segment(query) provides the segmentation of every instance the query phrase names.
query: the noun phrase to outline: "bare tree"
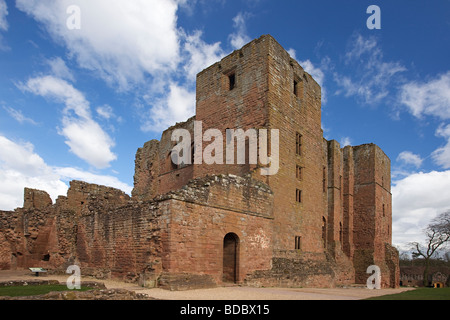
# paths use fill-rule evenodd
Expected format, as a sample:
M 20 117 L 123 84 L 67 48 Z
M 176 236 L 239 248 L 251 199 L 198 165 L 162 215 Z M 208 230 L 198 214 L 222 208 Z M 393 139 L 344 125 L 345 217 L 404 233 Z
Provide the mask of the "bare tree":
M 438 249 L 442 248 L 449 242 L 450 238 L 450 210 L 443 213 L 434 219 L 430 223 L 425 230 L 426 238 L 426 246 L 423 246 L 417 242 L 413 242 L 412 244 L 415 251 L 412 254 L 414 258 L 424 257 L 425 262 L 425 268 L 423 276 L 424 286 L 429 286 L 428 277 L 430 259 L 436 254 Z

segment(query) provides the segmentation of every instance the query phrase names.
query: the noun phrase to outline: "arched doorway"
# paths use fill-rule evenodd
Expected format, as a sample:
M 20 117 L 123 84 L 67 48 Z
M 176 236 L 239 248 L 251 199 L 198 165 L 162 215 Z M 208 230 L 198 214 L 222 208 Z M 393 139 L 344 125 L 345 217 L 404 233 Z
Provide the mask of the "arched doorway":
M 225 236 L 223 244 L 223 282 L 229 282 L 236 283 L 238 280 L 239 251 L 239 238 L 235 233 L 230 233 Z

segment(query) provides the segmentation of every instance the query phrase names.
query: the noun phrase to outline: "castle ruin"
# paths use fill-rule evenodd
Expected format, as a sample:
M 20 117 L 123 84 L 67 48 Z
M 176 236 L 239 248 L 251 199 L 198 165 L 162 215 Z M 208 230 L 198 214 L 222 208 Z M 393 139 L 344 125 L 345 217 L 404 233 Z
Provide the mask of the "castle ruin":
M 71 182 L 67 196 L 60 196 L 54 204 L 46 192 L 25 188 L 24 206 L 12 212 L 0 212 L 0 269 L 18 269 L 37 267 L 63 271 L 71 264 L 79 264 L 83 275 L 119 278 L 174 290 L 212 287 L 228 282 L 253 286 L 324 287 L 366 283 L 368 266 L 375 265 L 381 267 L 382 287 L 397 287 L 399 283 L 398 251 L 392 247 L 392 209 L 390 160 L 379 147 L 373 144 L 342 148 L 337 141 L 324 139 L 321 124 L 321 87 L 271 36 L 266 34 L 197 74 L 196 116 L 164 131 L 160 141 L 151 140 L 136 152 L 134 187 L 131 197 L 119 190 L 77 181 Z M 261 164 L 174 164 L 170 155 L 176 142 L 172 141 L 172 132 L 181 128 L 189 131 L 194 137 L 194 124 L 201 121 L 204 131 L 213 127 L 226 135 L 227 129 L 279 129 L 279 171 L 273 175 L 260 175 Z M 192 145 L 192 156 L 199 151 Z M 247 155 L 250 147 L 245 143 Z M 202 151 L 209 146 L 203 143 Z

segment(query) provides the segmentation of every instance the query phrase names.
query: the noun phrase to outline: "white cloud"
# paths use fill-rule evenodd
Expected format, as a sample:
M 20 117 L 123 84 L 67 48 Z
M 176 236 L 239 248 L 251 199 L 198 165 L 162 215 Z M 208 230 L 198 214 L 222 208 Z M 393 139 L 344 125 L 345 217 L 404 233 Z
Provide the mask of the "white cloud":
M 372 105 L 378 103 L 388 96 L 391 87 L 396 75 L 407 70 L 398 62 L 385 62 L 382 51 L 375 37 L 365 38 L 357 33 L 352 39 L 345 55 L 345 65 L 353 67 L 352 76 L 342 75 L 338 73 L 334 73 L 334 81 L 342 88 L 336 91 L 336 94 L 343 94 L 347 97 L 354 96 L 358 98 L 362 103 Z
M 102 129 L 98 123 L 91 119 L 64 117 L 63 122 L 63 127 L 59 133 L 67 138 L 66 144 L 70 147 L 70 151 L 79 157 L 97 168 L 102 169 L 109 167 L 111 162 L 117 159 L 117 157 L 111 150 L 115 145 L 115 144 L 111 137 Z
M 56 42 L 64 44 L 72 57 L 74 57 L 80 66 L 93 71 L 110 84 L 117 85 L 124 90 L 129 89 L 133 84 L 140 83 L 144 80 L 146 74 L 152 74 L 160 72 L 175 71 L 179 61 L 179 41 L 177 33 L 177 18 L 176 13 L 179 1 L 171 0 L 136 0 L 132 1 L 112 0 L 98 0 L 94 1 L 86 0 L 16 0 L 17 7 L 44 25 L 46 29 Z M 80 6 L 81 30 L 70 30 L 67 26 L 67 20 L 70 16 L 66 11 L 70 5 Z
M 323 86 L 325 75 L 323 71 L 319 68 L 315 67 L 312 62 L 309 59 L 298 63 L 304 68 L 304 70 L 312 76 L 320 86 Z
M 13 107 L 4 106 L 3 108 L 7 111 L 9 115 L 17 121 L 22 124 L 27 123 L 34 125 L 38 125 L 37 124 L 34 120 L 23 115 L 22 111 L 12 108 Z
M 295 60 L 297 60 L 296 54 L 296 50 L 292 48 L 289 48 L 287 51 L 291 57 L 292 58 Z
M 120 181 L 117 177 L 111 176 L 100 175 L 80 170 L 75 168 L 67 167 L 63 168 L 55 167 L 53 169 L 55 173 L 59 175 L 61 179 L 66 180 L 78 180 L 83 181 L 89 183 L 115 188 L 121 190 L 130 195 L 133 188 L 127 184 Z
M 229 38 L 231 44 L 234 49 L 239 49 L 249 42 L 251 41 L 251 39 L 248 35 L 247 33 L 246 20 L 249 16 L 249 14 L 247 13 L 239 12 L 233 19 L 233 25 L 235 29 L 235 32 L 230 35 Z
M 72 73 L 67 66 L 64 60 L 59 57 L 55 57 L 57 58 L 50 59 L 46 61 L 49 66 L 51 70 L 51 74 L 58 78 L 59 78 L 73 82 L 75 82 L 75 79 Z
M 394 183 L 392 190 L 393 200 L 393 241 L 395 245 L 404 245 L 409 242 L 416 241 L 421 241 L 424 239 L 423 230 L 435 216 L 450 209 L 450 198 L 447 191 L 450 190 L 450 171 L 446 171 L 440 172 L 434 171 L 429 173 L 418 173 L 412 174 Z
M 409 110 L 415 117 L 420 118 L 424 115 L 434 116 L 444 120 L 450 119 L 450 70 L 439 76 L 435 79 L 431 79 L 430 81 L 422 83 L 416 82 L 410 82 L 402 86 L 400 94 L 400 102 L 408 108 Z
M 208 44 L 201 39 L 202 35 L 202 31 L 197 31 L 192 34 L 183 36 L 185 37 L 184 51 L 187 55 L 188 59 L 184 66 L 184 70 L 186 71 L 188 76 L 188 80 L 195 81 L 197 73 L 201 71 L 205 68 L 221 60 L 225 56 L 225 52 L 222 50 L 220 41 L 213 44 Z
M 160 131 L 166 129 L 177 122 L 182 122 L 193 116 L 195 113 L 195 92 L 191 92 L 184 88 L 172 82 L 169 87 L 169 94 L 164 98 L 154 103 L 152 107 L 149 111 L 150 115 L 140 128 L 144 131 Z
M 17 143 L 12 141 L 4 136 L 0 136 L 0 172 L 0 210 L 12 210 L 23 205 L 23 196 L 24 188 L 27 187 L 42 190 L 48 192 L 52 199 L 55 201 L 59 195 L 66 195 L 69 186 L 63 181 L 72 180 L 82 180 L 88 182 L 117 188 L 129 194 L 131 193 L 132 187 L 119 181 L 116 177 L 93 174 L 73 168 L 62 168 L 49 166 L 34 150 L 34 146 L 28 142 Z
M 352 142 L 350 137 L 343 137 L 340 141 L 341 148 L 342 147 L 348 146 L 352 145 Z
M 327 96 L 325 86 L 324 88 L 325 74 L 319 67 L 315 67 L 312 62 L 308 59 L 306 60 L 298 63 L 304 68 L 304 70 L 312 76 L 317 83 L 321 86 L 322 96 L 322 104 L 326 104 L 327 100 Z
M 89 102 L 85 99 L 84 95 L 64 80 L 50 76 L 29 79 L 27 83 L 21 86 L 23 89 L 46 98 L 51 98 L 56 100 L 57 102 L 65 104 L 65 108 L 63 111 L 62 128 L 59 129 L 59 133 L 67 139 L 66 144 L 70 147 L 70 151 L 80 158 L 99 169 L 108 167 L 111 162 L 117 159 L 117 156 L 110 150 L 115 146 L 114 142 L 105 131 L 101 128 L 99 124 L 92 119 Z
M 447 144 L 443 147 L 439 148 L 432 153 L 432 157 L 435 162 L 439 165 L 445 169 L 449 169 L 450 167 L 450 124 L 446 126 L 442 125 L 437 129 L 436 134 L 438 137 L 442 137 L 446 139 L 447 139 Z
M 63 45 L 67 49 L 69 58 L 74 59 L 79 67 L 91 70 L 110 85 L 124 91 L 128 90 L 136 92 L 136 106 L 141 117 L 143 130 L 161 131 L 161 124 L 170 125 L 181 120 L 182 115 L 192 115 L 192 100 L 195 104 L 195 79 L 198 72 L 219 60 L 225 55 L 220 42 L 209 44 L 201 40 L 202 34 L 199 30 L 188 34 L 181 28 L 177 27 L 177 11 L 181 5 L 186 11 L 194 3 L 184 0 L 136 0 L 132 1 L 112 0 L 98 0 L 94 1 L 84 0 L 17 0 L 17 7 L 41 23 L 56 42 Z M 66 25 L 69 15 L 65 12 L 69 5 L 76 5 L 80 7 L 81 28 L 77 30 L 69 30 Z M 53 73 L 56 77 L 73 80 L 62 62 L 56 59 L 53 63 Z M 239 31 L 245 31 L 245 26 L 238 16 L 234 22 Z M 174 99 L 184 104 L 177 107 L 173 106 Z M 97 109 L 99 115 L 104 118 L 105 110 Z
M 38 189 L 45 189 L 55 200 L 58 195 L 64 194 L 67 190 L 67 187 L 44 161 L 41 157 L 34 152 L 34 147 L 29 143 L 18 144 L 0 135 L 0 164 L 0 198 L 0 209 L 9 210 L 22 206 L 24 187 L 28 187 Z
M 105 119 L 110 119 L 115 117 L 115 115 L 112 107 L 108 105 L 102 105 L 104 106 L 97 107 L 96 110 L 99 116 Z
M 412 81 L 405 84 L 401 87 L 399 98 L 400 103 L 405 106 L 411 114 L 421 120 L 426 116 L 435 117 L 442 120 L 450 120 L 450 71 L 447 72 L 425 82 Z M 435 150 L 431 155 L 436 164 L 445 169 L 450 169 L 450 125 L 441 124 L 436 132 L 436 136 L 447 139 L 446 145 Z
M 377 48 L 377 43 L 376 39 L 372 37 L 367 39 L 364 39 L 361 35 L 357 34 L 355 38 L 353 40 L 350 45 L 352 47 L 345 53 L 346 63 L 348 63 L 355 59 L 360 59 L 363 54 L 370 53 L 374 51 L 375 50 L 380 50 Z
M 397 161 L 399 161 L 407 165 L 412 165 L 417 168 L 420 168 L 423 162 L 423 160 L 420 156 L 413 153 L 409 151 L 405 151 L 401 153 L 400 153 L 398 157 L 397 156 Z
M 8 15 L 8 11 L 7 6 L 5 0 L 0 0 L 0 30 L 6 31 L 7 29 L 8 31 L 8 23 L 6 17 Z

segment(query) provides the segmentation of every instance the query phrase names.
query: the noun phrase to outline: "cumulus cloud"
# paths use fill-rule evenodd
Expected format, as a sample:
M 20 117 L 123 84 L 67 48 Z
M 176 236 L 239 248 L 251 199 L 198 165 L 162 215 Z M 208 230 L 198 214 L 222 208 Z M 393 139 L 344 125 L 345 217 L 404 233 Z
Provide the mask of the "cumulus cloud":
M 442 137 L 446 139 L 447 141 L 446 145 L 440 148 L 439 148 L 432 153 L 432 157 L 433 159 L 436 163 L 437 164 L 445 169 L 449 169 L 450 167 L 450 124 L 446 126 L 442 125 L 437 129 L 436 134 L 438 137 Z
M 411 114 L 419 119 L 422 119 L 427 116 L 436 118 L 445 121 L 450 120 L 450 71 L 424 82 L 412 81 L 402 85 L 399 96 L 400 104 L 404 105 Z M 436 136 L 446 139 L 446 145 L 435 150 L 431 155 L 436 164 L 445 169 L 450 169 L 450 125 L 441 124 L 436 131 Z
M 195 92 L 187 90 L 187 89 L 175 83 L 171 83 L 169 86 L 169 92 L 167 96 L 153 103 L 145 122 L 142 124 L 141 129 L 146 132 L 149 131 L 158 131 L 165 130 L 167 127 L 172 125 L 176 122 L 182 122 L 193 116 L 195 113 Z M 144 97 L 148 99 L 152 97 Z
M 202 31 L 196 31 L 192 34 L 188 35 L 184 35 L 185 38 L 184 51 L 186 53 L 187 59 L 184 66 L 184 70 L 187 72 L 188 80 L 192 81 L 196 81 L 196 75 L 205 68 L 220 60 L 225 56 L 225 52 L 221 47 L 221 43 L 217 42 L 212 44 L 207 43 L 201 39 L 202 35 Z
M 239 12 L 233 19 L 233 25 L 235 29 L 235 32 L 230 35 L 229 38 L 231 44 L 234 49 L 239 49 L 249 42 L 251 39 L 248 35 L 247 33 L 246 20 L 249 16 L 249 14 L 247 13 Z
M 440 75 L 436 78 L 432 79 L 427 82 L 419 82 L 415 81 L 404 84 L 401 89 L 400 96 L 400 102 L 407 107 L 411 114 L 418 118 L 420 118 L 426 115 L 438 117 L 439 119 L 446 120 L 450 119 L 450 71 L 448 71 L 444 74 Z
M 432 219 L 441 213 L 450 209 L 450 197 L 448 197 L 448 190 L 450 190 L 450 171 L 446 171 L 440 172 L 435 171 L 428 173 L 418 173 L 412 174 L 394 183 L 392 190 L 393 200 L 393 240 L 394 244 L 399 245 L 405 248 L 405 244 L 411 241 L 423 241 L 424 237 L 423 230 L 429 223 Z
M 314 79 L 321 87 L 322 99 L 322 104 L 326 104 L 327 100 L 327 96 L 325 86 L 324 88 L 325 74 L 320 67 L 316 67 L 308 58 L 307 60 L 299 62 L 299 64 L 303 67 L 305 71 L 311 75 Z M 292 50 L 291 51 L 294 55 L 295 57 L 295 51 L 293 53 Z
M 75 62 L 77 66 L 91 71 L 111 86 L 121 91 L 135 92 L 135 107 L 141 118 L 143 130 L 160 131 L 162 124 L 171 125 L 180 120 L 182 115 L 192 115 L 192 105 L 195 101 L 195 84 L 196 74 L 206 67 L 222 58 L 225 54 L 220 42 L 210 44 L 203 41 L 201 31 L 186 32 L 177 26 L 177 11 L 181 7 L 187 11 L 191 3 L 185 0 L 139 0 L 133 1 L 111 0 L 97 0 L 93 2 L 88 0 L 16 0 L 17 8 L 32 17 L 42 25 L 56 43 L 63 45 L 67 51 L 67 56 Z M 53 76 L 66 80 L 73 81 L 73 77 L 61 59 L 53 59 L 51 64 Z M 236 32 L 231 41 L 247 41 L 245 23 L 246 14 L 239 14 L 233 21 Z M 80 29 L 70 30 L 67 26 L 67 19 L 71 17 L 66 10 L 71 4 L 80 7 Z M 184 104 L 176 109 L 182 113 L 173 113 L 175 99 Z M 100 111 L 99 116 L 106 115 Z
M 74 154 L 97 168 L 102 169 L 108 167 L 112 161 L 116 160 L 117 156 L 110 150 L 116 145 L 111 137 L 105 132 L 97 122 L 92 119 L 89 102 L 85 98 L 83 94 L 66 81 L 52 76 L 43 76 L 29 79 L 26 84 L 22 84 L 21 88 L 40 96 L 53 99 L 57 102 L 66 105 L 63 111 L 62 126 L 58 132 L 67 139 L 66 143 Z
M 118 178 L 113 176 L 93 174 L 94 173 L 84 171 L 76 168 L 68 167 L 53 167 L 54 172 L 59 175 L 60 179 L 66 180 L 78 180 L 83 181 L 89 183 L 111 187 L 121 190 L 128 194 L 131 194 L 132 187 L 125 183 L 121 182 Z
M 65 181 L 72 180 L 81 180 L 92 183 L 100 184 L 120 189 L 129 194 L 131 193 L 132 187 L 119 181 L 116 177 L 111 176 L 97 175 L 74 168 L 65 168 L 53 167 L 49 165 L 36 153 L 32 144 L 28 142 L 15 142 L 5 137 L 0 135 L 0 171 L 0 182 L 0 210 L 12 210 L 23 205 L 23 194 L 25 186 L 31 188 L 47 191 L 54 201 L 60 195 L 66 195 L 68 187 Z
M 420 168 L 423 162 L 423 160 L 420 156 L 409 151 L 405 151 L 401 153 L 400 153 L 398 157 L 397 156 L 397 161 L 407 165 L 411 165 L 417 168 Z
M 67 191 L 67 187 L 65 183 L 59 180 L 57 175 L 53 171 L 44 161 L 41 157 L 34 152 L 34 146 L 29 143 L 16 143 L 3 136 L 0 136 L 0 165 L 0 181 L 3 181 L 0 185 L 0 209 L 9 210 L 22 206 L 23 202 L 23 198 L 24 186 L 39 189 L 45 189 L 55 200 L 58 195 L 63 194 Z
M 352 145 L 352 142 L 350 137 L 343 137 L 340 141 L 341 147 L 349 146 Z
M 179 42 L 176 25 L 177 19 L 176 13 L 179 1 L 171 0 L 137 0 L 133 1 L 111 0 L 98 0 L 94 1 L 86 0 L 16 0 L 16 6 L 42 24 L 57 43 L 63 43 L 68 50 L 70 56 L 74 57 L 80 66 L 93 71 L 110 84 L 116 85 L 124 91 L 134 84 L 142 82 L 147 74 L 153 74 L 159 72 L 175 71 L 179 60 Z M 77 5 L 80 9 L 81 28 L 77 30 L 72 30 L 67 27 L 67 20 L 71 17 L 67 13 L 67 8 L 72 5 Z

